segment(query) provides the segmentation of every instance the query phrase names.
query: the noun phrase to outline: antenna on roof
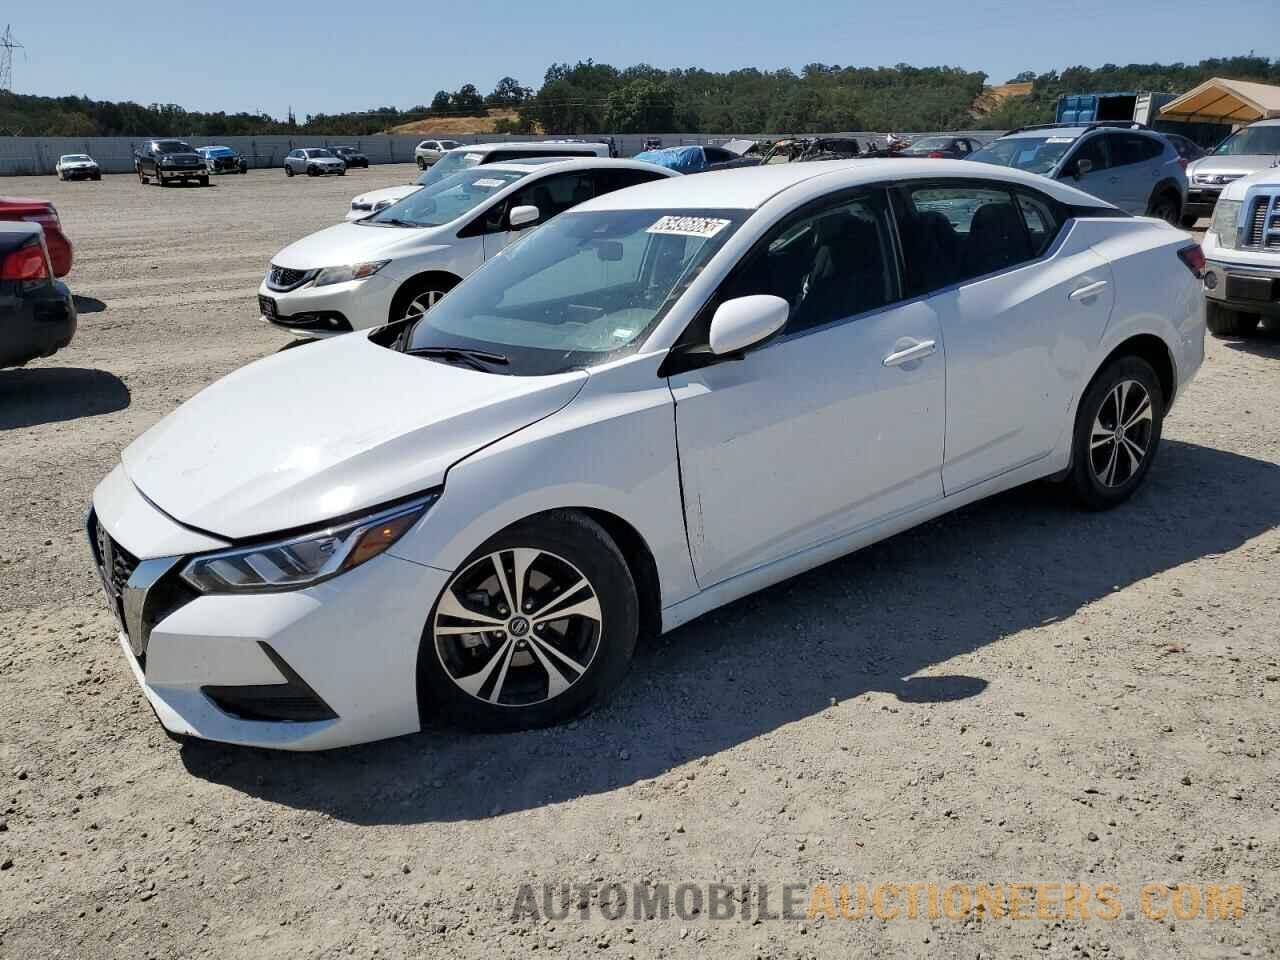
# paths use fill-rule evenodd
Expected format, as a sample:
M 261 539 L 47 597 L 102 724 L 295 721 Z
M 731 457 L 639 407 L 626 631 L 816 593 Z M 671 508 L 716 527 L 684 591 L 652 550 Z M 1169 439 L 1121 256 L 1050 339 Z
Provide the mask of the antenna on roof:
M 12 65 L 14 50 L 24 50 L 25 58 L 25 49 L 23 45 L 14 39 L 10 25 L 6 25 L 4 32 L 0 37 L 0 91 L 7 91 L 11 89 L 12 81 Z

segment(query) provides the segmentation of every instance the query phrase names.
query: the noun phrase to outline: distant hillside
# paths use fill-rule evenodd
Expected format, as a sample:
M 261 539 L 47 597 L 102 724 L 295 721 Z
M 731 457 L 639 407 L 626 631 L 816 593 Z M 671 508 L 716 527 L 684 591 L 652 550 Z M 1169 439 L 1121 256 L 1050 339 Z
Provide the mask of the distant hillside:
M 502 122 L 513 124 L 518 123 L 518 112 L 514 109 L 493 109 L 485 116 L 480 117 L 472 116 L 454 117 L 444 116 L 429 117 L 389 127 L 385 132 L 392 134 L 438 135 L 440 136 L 466 134 L 488 134 L 498 132 L 497 125 Z
M 986 87 L 973 103 L 972 110 L 975 117 L 984 117 L 1002 106 L 1006 100 L 1012 97 L 1023 97 L 1031 94 L 1034 86 L 1033 80 L 1023 82 L 1014 82 Z

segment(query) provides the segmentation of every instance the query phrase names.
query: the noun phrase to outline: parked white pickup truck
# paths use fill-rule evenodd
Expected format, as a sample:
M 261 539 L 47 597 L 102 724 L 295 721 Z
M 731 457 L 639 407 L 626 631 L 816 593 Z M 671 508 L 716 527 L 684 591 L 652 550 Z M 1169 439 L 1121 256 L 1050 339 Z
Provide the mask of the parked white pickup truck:
M 1207 311 L 1207 327 L 1217 336 L 1245 336 L 1254 332 L 1264 316 L 1280 321 L 1280 167 L 1273 167 L 1234 181 L 1226 186 L 1217 201 L 1203 247 L 1206 263 L 1203 281 Z

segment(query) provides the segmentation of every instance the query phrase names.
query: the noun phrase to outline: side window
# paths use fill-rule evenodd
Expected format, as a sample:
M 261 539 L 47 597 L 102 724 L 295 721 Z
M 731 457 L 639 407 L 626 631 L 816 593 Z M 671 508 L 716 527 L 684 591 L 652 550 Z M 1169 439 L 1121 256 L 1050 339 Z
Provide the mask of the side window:
M 1066 167 L 1068 171 L 1073 170 L 1075 163 L 1082 159 L 1089 159 L 1092 164 L 1092 171 L 1106 170 L 1111 164 L 1109 145 L 1110 137 L 1103 135 L 1096 135 L 1084 141 L 1077 149 L 1073 157 Z
M 916 296 L 1012 267 L 1034 258 L 1032 243 L 1022 216 L 1010 192 L 983 186 L 940 186 L 930 185 L 899 187 L 895 193 L 894 202 L 906 269 L 907 295 Z
M 717 302 L 746 295 L 767 294 L 783 297 L 792 307 L 784 332 L 793 333 L 876 309 L 897 299 L 897 277 L 884 195 L 874 192 L 783 224 L 741 264 L 718 296 Z
M 955 141 L 957 148 L 961 154 L 968 154 L 970 151 L 970 145 L 968 140 L 962 138 Z
M 1063 223 L 1063 218 L 1055 206 L 1044 197 L 1018 191 L 1017 196 L 1018 203 L 1031 240 L 1033 257 L 1040 257 L 1052 243 Z
M 651 171 L 631 169 L 596 170 L 593 175 L 595 180 L 597 196 L 635 185 L 665 178 L 661 175 Z
M 519 190 L 510 201 L 510 206 L 531 205 L 537 206 L 540 214 L 538 222 L 542 223 L 561 212 L 592 198 L 595 194 L 594 178 L 592 172 L 584 171 L 547 177 Z
M 1120 166 L 1146 162 L 1159 156 L 1163 151 L 1163 146 L 1154 139 L 1135 134 L 1124 133 L 1111 135 L 1107 138 L 1111 141 L 1113 166 Z

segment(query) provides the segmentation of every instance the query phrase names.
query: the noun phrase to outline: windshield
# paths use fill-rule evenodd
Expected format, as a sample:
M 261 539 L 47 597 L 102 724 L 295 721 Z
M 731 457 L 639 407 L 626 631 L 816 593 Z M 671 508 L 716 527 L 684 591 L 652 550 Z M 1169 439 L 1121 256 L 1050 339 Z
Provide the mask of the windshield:
M 230 147 L 208 147 L 203 149 L 209 156 L 220 157 L 232 155 L 234 152 Z
M 450 222 L 462 216 L 506 187 L 528 175 L 525 171 L 498 169 L 485 167 L 463 171 L 415 192 L 361 222 L 365 224 L 384 224 L 419 227 L 436 226 Z
M 1248 127 L 1233 134 L 1225 140 L 1213 151 L 1213 155 L 1273 155 L 1280 154 L 1280 125 Z
M 421 185 L 426 185 L 482 163 L 485 154 L 479 152 L 461 151 L 449 152 L 443 156 L 422 175 L 418 178 L 417 183 Z
M 909 149 L 910 152 L 920 151 L 941 150 L 949 148 L 952 143 L 952 139 L 947 137 L 932 137 L 914 141 Z
M 1076 140 L 1072 136 L 1048 136 L 1044 137 L 1017 137 L 996 140 L 985 148 L 970 155 L 969 159 L 996 165 L 1007 166 L 1037 174 L 1048 174 Z
M 183 141 L 171 140 L 163 140 L 156 143 L 158 150 L 163 153 L 187 153 L 194 152 L 189 144 Z
M 91 158 L 86 155 L 64 155 L 61 159 L 65 162 L 91 162 Z
M 305 151 L 307 158 L 323 158 L 332 157 L 332 154 L 326 149 L 312 149 Z
M 635 351 L 672 304 L 750 213 L 742 210 L 695 210 L 671 214 L 662 210 L 611 210 L 564 213 L 512 244 L 426 313 L 411 331 L 407 349 L 454 347 L 504 355 L 511 363 L 493 371 L 521 375 L 546 375 L 591 365 Z

